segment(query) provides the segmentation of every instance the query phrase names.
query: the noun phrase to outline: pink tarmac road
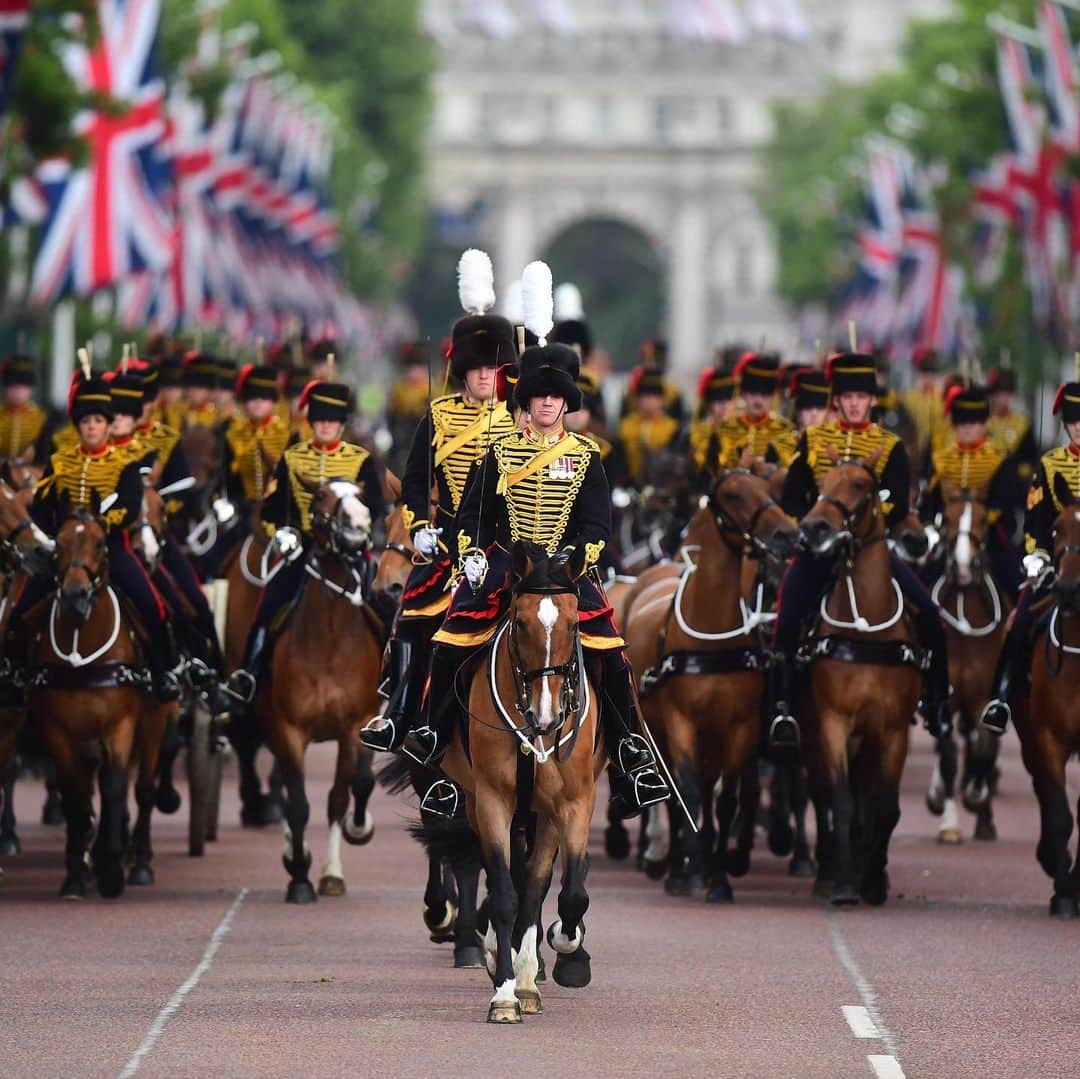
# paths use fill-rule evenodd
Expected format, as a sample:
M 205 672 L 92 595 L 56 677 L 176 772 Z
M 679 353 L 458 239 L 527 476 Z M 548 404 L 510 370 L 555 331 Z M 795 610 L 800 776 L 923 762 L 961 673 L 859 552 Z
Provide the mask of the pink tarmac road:
M 112 901 L 59 902 L 61 832 L 40 826 L 41 784 L 21 783 L 16 798 L 25 854 L 5 860 L 0 893 L 0 1071 L 5 1076 L 461 1076 L 468 1075 L 777 1077 L 1065 1077 L 1080 1074 L 1077 1054 L 1079 923 L 1048 918 L 1049 885 L 1033 859 L 1038 812 L 1010 736 L 997 812 L 999 841 L 942 848 L 921 799 L 932 764 L 928 741 L 920 734 L 906 773 L 903 817 L 891 849 L 893 897 L 885 907 L 833 913 L 759 844 L 750 876 L 735 882 L 736 904 L 710 908 L 700 899 L 672 899 L 626 864 L 611 863 L 603 854 L 601 815 L 595 824 L 587 945 L 593 957 L 593 983 L 580 992 L 542 984 L 545 1013 L 510 1029 L 484 1023 L 491 986 L 482 970 L 454 971 L 449 946 L 431 944 L 420 920 L 425 861 L 405 832 L 415 806 L 378 793 L 372 803 L 378 830 L 370 846 L 344 850 L 348 895 L 306 907 L 286 906 L 279 831 L 241 831 L 233 780 L 228 780 L 221 839 L 202 860 L 187 858 L 183 816 L 155 819 L 157 884 Z M 312 845 L 317 873 L 325 839 L 323 808 L 333 758 L 322 749 L 311 753 Z

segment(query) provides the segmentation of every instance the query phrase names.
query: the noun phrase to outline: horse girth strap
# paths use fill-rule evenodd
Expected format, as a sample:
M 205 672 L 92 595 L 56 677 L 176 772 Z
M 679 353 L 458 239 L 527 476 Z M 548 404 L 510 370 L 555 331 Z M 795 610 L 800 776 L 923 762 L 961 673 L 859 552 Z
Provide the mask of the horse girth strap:
M 826 659 L 840 662 L 889 667 L 900 667 L 909 666 L 925 672 L 929 667 L 930 655 L 928 651 L 917 648 L 908 641 L 879 641 L 833 636 L 812 638 L 797 651 L 796 666 L 807 667 L 819 660 Z
M 705 676 L 767 671 L 777 664 L 778 656 L 773 651 L 759 648 L 745 647 L 715 651 L 693 650 L 676 650 L 665 654 L 655 667 L 648 668 L 642 675 L 640 692 L 642 696 L 654 691 L 668 679 L 680 676 Z
M 497 488 L 497 493 L 501 494 L 538 472 L 565 454 L 566 448 L 561 442 L 539 453 L 521 468 L 513 472 L 501 474 Z
M 434 463 L 437 467 L 459 450 L 485 431 L 490 422 L 488 413 L 484 412 L 465 428 L 436 449 L 434 457 Z

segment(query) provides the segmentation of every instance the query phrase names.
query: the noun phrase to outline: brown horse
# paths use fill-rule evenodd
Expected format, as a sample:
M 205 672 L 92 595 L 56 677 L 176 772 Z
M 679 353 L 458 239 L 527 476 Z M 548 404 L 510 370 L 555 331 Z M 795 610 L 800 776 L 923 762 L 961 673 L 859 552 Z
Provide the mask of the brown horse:
M 889 841 L 900 815 L 899 784 L 907 753 L 910 722 L 917 704 L 921 679 L 899 589 L 892 577 L 875 459 L 837 463 L 824 478 L 819 499 L 803 520 L 801 530 L 811 554 L 824 558 L 842 552 L 840 574 L 822 609 L 820 645 L 836 645 L 836 649 L 811 660 L 812 707 L 801 709 L 804 751 L 819 825 L 817 892 L 824 892 L 830 883 L 833 905 L 882 904 L 888 896 L 887 855 Z
M 305 751 L 312 742 L 337 741 L 338 751 L 334 780 L 327 802 L 329 833 L 327 856 L 317 890 L 323 896 L 343 895 L 346 888 L 341 861 L 341 839 L 360 846 L 371 839 L 375 824 L 366 806 L 374 785 L 370 753 L 359 740 L 359 730 L 378 709 L 378 688 L 383 642 L 378 616 L 365 602 L 366 562 L 371 530 L 371 518 L 356 485 L 339 479 L 320 484 L 301 475 L 300 482 L 311 494 L 313 548 L 304 566 L 307 580 L 288 620 L 272 647 L 271 678 L 256 698 L 264 740 L 280 766 L 287 794 L 284 862 L 290 878 L 285 900 L 304 904 L 317 898 L 308 876 L 311 857 L 303 838 L 309 815 L 304 772 Z M 349 814 L 350 789 L 356 803 Z
M 770 495 L 766 481 L 750 470 L 748 460 L 742 467 L 718 472 L 707 504 L 696 512 L 685 539 L 696 560 L 657 596 L 631 606 L 626 629 L 632 666 L 642 674 L 643 711 L 671 766 L 690 816 L 696 824 L 704 809 L 704 835 L 699 838 L 680 808 L 669 804 L 670 839 L 668 893 L 685 895 L 702 885 L 704 860 L 708 860 L 710 902 L 730 901 L 733 895 L 727 877 L 727 847 L 741 776 L 756 760 L 760 740 L 764 673 L 769 661 L 741 590 L 741 568 L 745 557 L 786 559 L 795 550 L 795 528 Z M 713 806 L 712 792 L 718 783 L 723 785 Z
M 1031 776 L 1040 811 L 1041 828 L 1037 851 L 1038 863 L 1054 883 L 1050 915 L 1074 918 L 1080 911 L 1080 853 L 1071 864 L 1068 846 L 1073 826 L 1066 786 L 1066 765 L 1071 757 L 1080 753 L 1080 712 L 1075 703 L 1080 684 L 1080 505 L 1060 475 L 1054 478 L 1055 494 L 1062 509 L 1054 524 L 1054 556 L 1057 578 L 1054 584 L 1052 605 L 1041 622 L 1033 656 L 1030 697 L 1018 703 L 1016 721 L 1024 764 Z
M 584 670 L 579 644 L 577 579 L 584 570 L 584 549 L 570 559 L 550 558 L 541 548 L 517 543 L 512 553 L 513 592 L 507 617 L 485 652 L 469 688 L 467 742 L 458 731 L 443 762 L 443 771 L 464 788 L 467 816 L 480 841 L 488 880 L 490 929 L 485 943 L 495 992 L 488 1007 L 488 1022 L 514 1023 L 543 1009 L 535 981 L 538 971 L 538 927 L 557 852 L 562 851 L 563 875 L 558 901 L 559 920 L 549 928 L 548 941 L 557 953 L 552 976 L 563 987 L 582 988 L 591 978 L 590 957 L 582 945 L 589 899 L 585 886 L 588 863 L 588 833 L 596 798 L 595 781 L 605 758 L 597 749 L 597 699 Z M 535 831 L 527 854 L 510 837 L 515 814 L 536 813 Z
M 975 492 L 946 484 L 941 491 L 944 504 L 942 542 L 947 552 L 943 573 L 933 587 L 932 597 L 940 608 L 948 642 L 949 674 L 953 692 L 954 722 L 964 739 L 963 798 L 965 807 L 977 816 L 974 837 L 982 841 L 996 838 L 991 799 L 997 764 L 999 739 L 976 722 L 992 692 L 993 676 L 1004 640 L 1010 603 L 992 573 L 986 549 L 989 531 L 986 488 Z M 938 842 L 958 844 L 961 840 L 954 799 L 957 765 L 956 747 L 951 733 L 937 741 L 938 761 L 927 797 L 928 809 L 942 817 L 938 832 Z
M 66 870 L 60 896 L 72 899 L 85 897 L 84 854 L 92 824 L 92 796 L 95 773 L 100 786 L 101 814 L 93 849 L 93 866 L 100 895 L 111 898 L 122 894 L 127 841 L 126 806 L 129 771 L 137 758 L 138 770 L 135 792 L 138 813 L 132 841 L 131 883 L 152 882 L 150 826 L 158 748 L 172 705 L 161 704 L 152 696 L 131 622 L 108 582 L 106 528 L 94 511 L 78 509 L 65 515 L 56 537 L 59 591 L 48 604 L 37 642 L 31 646 L 31 674 L 28 705 L 38 718 L 43 737 L 56 763 L 67 827 Z

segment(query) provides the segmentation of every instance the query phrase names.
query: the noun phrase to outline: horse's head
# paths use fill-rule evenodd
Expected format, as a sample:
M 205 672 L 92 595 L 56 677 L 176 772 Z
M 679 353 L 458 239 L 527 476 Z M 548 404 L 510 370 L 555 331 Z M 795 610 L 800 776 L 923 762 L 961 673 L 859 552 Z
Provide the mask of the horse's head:
M 942 536 L 949 553 L 950 572 L 961 587 L 967 587 L 980 576 L 983 545 L 986 538 L 988 514 L 987 501 L 987 487 L 974 491 L 946 484 L 941 492 L 944 505 Z
M 805 547 L 818 558 L 834 557 L 843 543 L 869 538 L 880 518 L 880 489 L 876 469 L 882 454 L 881 448 L 867 458 L 859 460 L 842 460 L 831 446 L 828 453 L 834 464 L 822 482 L 818 500 L 803 519 L 800 529 Z
M 733 535 L 739 538 L 744 546 L 758 556 L 766 555 L 786 561 L 796 550 L 797 529 L 770 494 L 771 473 L 768 466 L 745 454 L 738 467 L 719 471 L 715 476 L 709 499 L 709 508 L 723 537 Z
M 332 479 L 322 483 L 303 475 L 298 475 L 297 480 L 311 496 L 310 510 L 313 536 L 319 547 L 347 557 L 358 554 L 366 549 L 370 542 L 372 524 L 370 510 L 362 501 L 363 485 L 343 479 Z
M 400 604 L 406 583 L 411 572 L 416 551 L 412 544 L 409 530 L 405 527 L 403 505 L 396 505 L 386 518 L 386 545 L 379 559 L 378 569 L 373 584 L 374 592 L 386 596 L 395 609 Z M 386 470 L 384 492 L 388 503 L 399 503 L 401 496 L 401 482 L 390 470 Z
M 0 478 L 16 491 L 33 490 L 43 474 L 42 468 L 33 463 L 34 448 L 30 447 L 23 455 L 7 458 L 0 469 Z
M 80 507 L 65 515 L 56 536 L 57 570 L 61 603 L 82 623 L 89 618 L 96 596 L 107 583 L 108 569 L 108 557 L 105 526 L 95 508 Z
M 581 680 L 585 674 L 580 670 L 579 653 L 577 580 L 585 570 L 585 551 L 581 549 L 549 556 L 542 548 L 519 542 L 512 549 L 513 597 L 510 608 L 509 652 L 512 664 L 518 710 L 529 726 L 541 734 L 558 730 L 578 708 Z
M 156 463 L 152 468 L 143 470 L 143 496 L 139 517 L 127 528 L 132 548 L 152 573 L 157 569 L 164 550 L 166 517 L 164 501 L 157 488 L 162 469 L 160 463 Z
M 30 514 L 30 505 L 33 499 L 34 488 L 16 488 L 0 473 L 0 557 L 5 569 L 13 569 L 21 566 L 31 573 L 42 572 L 47 568 L 56 545 L 33 521 Z M 5 464 L 4 475 L 8 471 Z
M 1080 504 L 1073 495 L 1066 481 L 1060 474 L 1056 474 L 1053 481 L 1055 495 L 1062 508 L 1055 521 L 1053 530 L 1054 556 L 1056 571 L 1054 591 L 1059 608 L 1066 614 L 1080 615 Z

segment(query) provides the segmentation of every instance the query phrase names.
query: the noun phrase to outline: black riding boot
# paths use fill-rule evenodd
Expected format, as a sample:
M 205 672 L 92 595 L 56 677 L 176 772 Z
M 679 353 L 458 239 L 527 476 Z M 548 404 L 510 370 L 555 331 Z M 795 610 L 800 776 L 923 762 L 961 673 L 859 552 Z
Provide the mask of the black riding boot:
M 421 656 L 415 648 L 413 642 L 398 635 L 389 641 L 388 678 L 392 689 L 384 714 L 375 718 L 361 730 L 361 738 L 369 748 L 380 751 L 399 751 L 410 726 L 410 719 L 418 704 L 426 674 Z
M 614 812 L 623 820 L 634 817 L 650 806 L 667 800 L 671 795 L 670 787 L 657 769 L 657 762 L 649 742 L 644 736 L 634 696 L 631 670 L 622 654 L 605 654 L 600 716 L 601 730 L 610 766 L 608 771 Z
M 268 636 L 267 627 L 256 624 L 250 632 L 246 646 L 245 656 L 242 666 L 231 675 L 226 686 L 226 692 L 236 701 L 243 704 L 250 704 L 254 698 Z
M 952 728 L 952 719 L 949 702 L 950 686 L 948 675 L 947 660 L 936 652 L 932 651 L 929 669 L 925 672 L 923 697 L 920 708 L 926 730 L 937 740 L 950 735 Z
M 436 645 L 432 656 L 429 682 L 423 724 L 408 731 L 402 746 L 404 753 L 422 765 L 436 764 L 448 747 L 459 711 L 455 682 L 460 669 L 470 654 L 471 650 L 447 645 Z
M 1010 699 L 1026 677 L 1030 667 L 1032 648 L 1032 624 L 1031 607 L 1034 600 L 1026 593 L 1021 593 L 1021 599 L 1016 609 L 1012 626 L 1007 635 L 997 666 L 992 699 L 987 703 L 980 717 L 980 723 L 994 735 L 1004 735 L 1012 715 Z

